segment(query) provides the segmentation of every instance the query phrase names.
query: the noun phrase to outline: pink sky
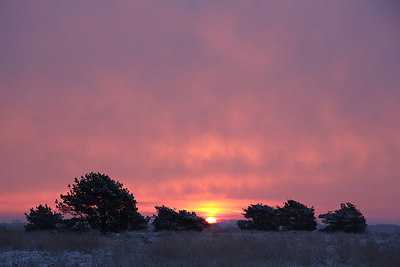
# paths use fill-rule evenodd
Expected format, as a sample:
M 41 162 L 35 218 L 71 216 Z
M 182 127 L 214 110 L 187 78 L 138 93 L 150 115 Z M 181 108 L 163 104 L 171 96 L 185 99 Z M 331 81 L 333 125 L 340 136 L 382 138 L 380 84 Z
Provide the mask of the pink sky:
M 362 211 L 370 223 L 400 223 L 400 28 L 399 5 L 394 1 L 249 1 L 176 1 L 115 2 L 104 1 L 30 2 L 1 1 L 0 9 L 0 221 L 24 220 L 24 212 L 41 203 L 47 203 L 54 207 L 54 201 L 75 178 L 92 171 L 104 173 L 123 183 L 135 195 L 140 212 L 151 214 L 157 204 L 198 211 L 201 215 L 223 218 L 240 218 L 241 209 L 258 202 L 278 206 L 288 199 L 294 199 L 316 208 L 317 214 L 338 208 L 341 202 L 352 202 Z

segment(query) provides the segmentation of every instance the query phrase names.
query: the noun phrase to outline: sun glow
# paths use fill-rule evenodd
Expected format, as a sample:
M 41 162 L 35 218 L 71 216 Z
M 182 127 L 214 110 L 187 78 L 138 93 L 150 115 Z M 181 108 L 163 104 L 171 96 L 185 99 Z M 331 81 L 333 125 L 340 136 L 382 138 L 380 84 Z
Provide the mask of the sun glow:
M 208 217 L 215 217 L 215 215 L 219 214 L 224 212 L 224 210 L 221 206 L 224 204 L 212 202 L 207 202 L 205 203 L 199 203 L 196 205 L 192 205 L 194 206 L 193 209 L 203 214 Z
M 208 223 L 213 224 L 217 222 L 217 219 L 214 217 L 208 217 L 206 220 Z
M 240 214 L 242 210 L 239 208 L 237 208 L 245 205 L 242 200 L 239 202 L 235 200 L 228 200 L 222 199 L 224 200 L 204 201 L 200 201 L 185 203 L 181 205 L 187 210 L 194 211 L 196 212 L 196 214 L 204 218 L 208 221 L 208 218 L 215 218 L 217 223 L 226 219 L 230 219 L 236 214 Z

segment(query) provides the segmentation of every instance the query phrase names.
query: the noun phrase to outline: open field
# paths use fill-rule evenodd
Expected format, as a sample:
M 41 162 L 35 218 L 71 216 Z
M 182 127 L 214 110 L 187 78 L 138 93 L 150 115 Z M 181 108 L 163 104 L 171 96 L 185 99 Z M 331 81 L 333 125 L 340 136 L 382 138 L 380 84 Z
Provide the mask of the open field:
M 102 235 L 96 232 L 78 233 L 43 232 L 25 233 L 21 227 L 16 229 L 0 229 L 0 266 L 32 266 L 36 265 L 47 266 L 400 266 L 400 233 L 380 233 L 350 234 L 340 233 L 330 234 L 319 232 L 273 232 L 243 231 L 232 229 L 224 229 L 206 230 L 202 232 L 129 232 L 118 234 Z

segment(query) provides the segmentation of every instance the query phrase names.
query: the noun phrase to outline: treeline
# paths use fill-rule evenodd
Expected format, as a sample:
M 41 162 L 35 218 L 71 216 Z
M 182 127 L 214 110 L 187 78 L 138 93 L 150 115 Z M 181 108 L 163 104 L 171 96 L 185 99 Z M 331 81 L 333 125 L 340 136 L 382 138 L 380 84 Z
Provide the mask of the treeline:
M 26 227 L 26 231 L 45 230 L 69 230 L 84 231 L 88 229 L 97 229 L 104 233 L 147 229 L 151 218 L 139 214 L 133 194 L 119 182 L 112 179 L 106 175 L 92 172 L 83 176 L 79 179 L 75 178 L 73 186 L 68 185 L 69 190 L 66 195 L 60 194 L 60 200 L 56 200 L 56 207 L 59 212 L 55 212 L 46 204 L 31 208 L 29 214 L 25 213 L 28 223 Z M 288 200 L 283 207 L 272 207 L 260 204 L 251 205 L 242 213 L 247 220 L 239 220 L 237 224 L 241 230 L 263 230 L 267 231 L 290 230 L 315 230 L 317 225 L 313 207 L 309 208 L 302 203 L 292 200 Z M 155 207 L 157 214 L 153 216 L 152 224 L 155 231 L 166 230 L 188 230 L 201 231 L 210 225 L 205 219 L 188 210 L 174 210 L 163 205 Z M 324 230 L 331 231 L 364 232 L 366 228 L 366 222 L 360 211 L 351 203 L 343 203 L 339 210 L 319 215 L 327 226 Z
M 56 200 L 56 207 L 59 212 L 55 212 L 46 204 L 31 208 L 29 214 L 25 213 L 28 223 L 26 227 L 26 231 L 45 230 L 69 230 L 84 231 L 88 229 L 97 229 L 104 233 L 107 232 L 117 232 L 147 229 L 151 217 L 145 217 L 138 212 L 137 203 L 133 195 L 119 182 L 112 179 L 107 175 L 92 172 L 83 176 L 79 179 L 75 178 L 73 186 L 68 185 L 69 190 L 66 195 L 60 194 L 60 200 Z M 184 210 L 177 211 L 173 209 L 163 206 L 156 206 L 157 215 L 154 215 L 152 223 L 156 231 L 163 230 L 193 230 L 200 231 L 209 225 L 202 217 L 197 216 L 195 212 L 191 212 Z
M 240 220 L 236 222 L 241 230 L 257 230 L 272 231 L 285 230 L 283 231 L 294 230 L 311 231 L 316 230 L 317 224 L 313 206 L 309 208 L 305 205 L 299 202 L 292 200 L 288 200 L 283 207 L 276 206 L 276 208 L 260 204 L 251 205 L 246 209 L 244 209 L 243 216 L 249 220 Z M 323 230 L 330 232 L 336 231 L 355 232 L 361 232 L 365 231 L 367 226 L 366 221 L 363 215 L 353 204 L 348 202 L 349 203 L 342 203 L 340 209 L 317 216 L 321 218 L 323 223 L 327 225 Z

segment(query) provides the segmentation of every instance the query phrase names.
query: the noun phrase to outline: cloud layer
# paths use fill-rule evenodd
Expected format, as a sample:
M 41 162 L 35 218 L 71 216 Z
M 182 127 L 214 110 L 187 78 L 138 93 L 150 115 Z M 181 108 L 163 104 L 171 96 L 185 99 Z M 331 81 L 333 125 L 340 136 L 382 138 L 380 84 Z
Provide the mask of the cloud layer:
M 193 208 L 207 215 L 207 210 L 216 209 L 227 218 L 240 216 L 240 210 L 250 203 L 259 202 L 275 205 L 292 198 L 316 207 L 317 211 L 336 210 L 341 202 L 352 201 L 374 222 L 400 222 L 398 189 L 400 185 L 400 60 L 399 5 L 393 2 L 379 3 L 364 1 L 322 3 L 318 1 L 266 3 L 262 2 L 183 2 L 110 3 L 106 1 L 78 2 L 65 3 L 43 2 L 39 4 L 4 2 L 0 4 L 0 94 L 0 218 L 4 220 L 26 211 L 34 205 L 44 202 L 52 203 L 74 178 L 91 171 L 103 172 L 122 182 L 134 193 L 141 211 L 152 212 L 154 204 L 165 204 L 179 208 Z

